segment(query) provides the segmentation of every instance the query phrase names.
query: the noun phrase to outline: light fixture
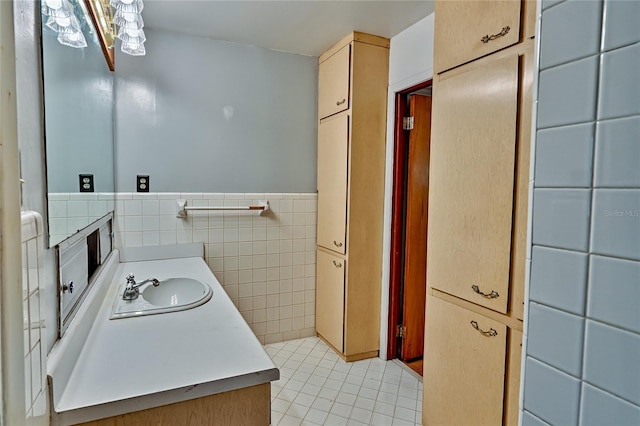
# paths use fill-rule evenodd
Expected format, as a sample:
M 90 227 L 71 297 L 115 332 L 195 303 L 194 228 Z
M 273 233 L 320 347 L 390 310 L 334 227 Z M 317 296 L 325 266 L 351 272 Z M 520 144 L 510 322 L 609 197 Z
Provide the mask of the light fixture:
M 146 51 L 144 45 L 146 38 L 143 30 L 144 24 L 141 13 L 144 7 L 143 0 L 110 0 L 110 5 L 114 12 L 114 30 L 117 38 L 121 39 L 121 51 L 128 54 L 136 56 L 145 55 Z
M 130 55 L 138 56 L 146 54 L 144 44 L 146 37 L 143 30 L 144 24 L 141 13 L 144 7 L 143 0 L 41 0 L 41 12 L 47 17 L 45 22 L 48 27 L 57 32 L 59 42 L 68 46 L 81 48 L 87 46 L 79 21 L 74 12 L 73 2 L 78 2 L 84 13 L 91 16 L 97 30 L 102 48 L 110 68 L 114 69 L 114 59 L 113 50 L 116 38 L 121 39 L 121 51 Z
M 58 33 L 58 39 L 60 43 L 71 47 L 82 48 L 87 46 L 86 40 L 83 34 L 78 20 L 73 11 L 73 7 L 68 0 L 42 0 L 41 7 L 42 14 L 48 17 L 46 21 L 46 26 Z

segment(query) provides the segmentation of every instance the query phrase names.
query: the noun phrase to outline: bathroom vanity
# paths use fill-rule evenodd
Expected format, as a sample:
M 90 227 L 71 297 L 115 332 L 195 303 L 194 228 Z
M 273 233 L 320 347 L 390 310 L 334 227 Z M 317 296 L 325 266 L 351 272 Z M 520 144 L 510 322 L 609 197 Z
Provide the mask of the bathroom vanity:
M 213 424 L 269 425 L 270 421 L 270 382 L 279 378 L 278 370 L 202 258 L 202 244 L 184 245 L 114 251 L 96 281 L 96 286 L 87 298 L 63 337 L 54 347 L 48 361 L 48 377 L 51 393 L 50 399 L 53 425 L 83 424 L 99 425 L 174 424 L 204 425 Z M 129 273 L 140 279 L 157 278 L 160 283 L 170 278 L 186 278 L 199 281 L 211 287 L 212 298 L 200 306 L 163 313 L 110 319 L 115 301 L 120 298 Z

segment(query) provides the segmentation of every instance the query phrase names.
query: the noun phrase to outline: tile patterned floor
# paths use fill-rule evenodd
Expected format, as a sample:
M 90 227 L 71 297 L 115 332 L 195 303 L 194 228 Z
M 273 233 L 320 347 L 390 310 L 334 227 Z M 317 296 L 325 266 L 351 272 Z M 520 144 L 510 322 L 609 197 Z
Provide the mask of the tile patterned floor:
M 333 352 L 326 344 L 316 337 L 265 345 L 266 350 L 280 370 L 280 380 L 272 383 L 272 426 L 304 425 L 379 425 L 384 426 L 407 425 L 420 425 L 422 412 L 422 383 L 415 376 L 392 361 L 384 361 L 378 358 L 346 363 Z

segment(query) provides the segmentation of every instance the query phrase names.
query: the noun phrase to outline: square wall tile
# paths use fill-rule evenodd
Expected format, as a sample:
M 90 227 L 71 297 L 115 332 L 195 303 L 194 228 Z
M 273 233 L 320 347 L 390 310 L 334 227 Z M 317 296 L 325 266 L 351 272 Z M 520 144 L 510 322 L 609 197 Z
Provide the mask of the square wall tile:
M 640 114 L 640 43 L 608 52 L 603 55 L 600 76 L 600 92 L 598 104 L 598 119 L 605 119 Z
M 587 271 L 587 254 L 535 246 L 533 247 L 529 291 L 529 297 L 533 301 L 568 311 L 583 316 L 586 295 Z
M 589 278 L 588 317 L 640 333 L 640 262 L 597 256 L 591 256 Z
M 603 121 L 598 123 L 596 138 L 595 171 L 595 187 L 640 187 L 640 141 L 640 116 Z
M 527 354 L 535 358 L 572 375 L 576 377 L 581 377 L 584 318 L 567 313 L 532 302 L 529 309 Z
M 594 194 L 594 206 L 591 241 L 591 251 L 595 253 L 621 257 L 640 261 L 640 190 L 624 189 L 617 190 L 613 189 L 595 189 Z
M 640 41 L 640 2 L 636 1 L 622 0 L 605 0 L 605 6 L 604 39 L 604 49 L 608 50 L 630 44 Z
M 588 250 L 588 237 L 591 199 L 591 191 L 578 189 L 570 190 L 534 189 L 532 244 L 584 251 Z
M 542 0 L 542 10 L 545 10 L 551 7 L 561 3 L 566 0 Z
M 560 127 L 542 130 L 538 132 L 536 140 L 535 169 L 535 187 L 590 187 L 592 178 L 592 165 L 594 130 L 594 123 Z
M 631 426 L 640 424 L 640 407 L 631 404 L 615 396 L 587 384 L 583 382 L 582 387 L 582 396 L 580 420 L 580 424 L 586 426 L 597 426 L 608 425 Z
M 601 2 L 593 1 L 567 1 L 555 7 L 543 11 L 541 23 L 540 70 L 564 63 L 596 54 L 599 52 L 602 8 Z
M 526 364 L 524 388 L 524 409 L 546 422 L 555 425 L 576 425 L 578 421 L 580 386 L 580 381 L 543 363 L 527 357 Z
M 523 412 L 522 421 L 522 426 L 545 426 L 549 424 L 545 422 L 526 411 Z
M 598 66 L 598 56 L 594 56 L 585 59 L 548 69 L 540 72 L 538 86 L 539 91 L 538 96 L 537 125 L 539 129 L 591 121 L 595 118 Z
M 583 380 L 634 403 L 640 406 L 640 335 L 599 323 L 592 320 L 587 320 L 585 343 L 585 360 Z

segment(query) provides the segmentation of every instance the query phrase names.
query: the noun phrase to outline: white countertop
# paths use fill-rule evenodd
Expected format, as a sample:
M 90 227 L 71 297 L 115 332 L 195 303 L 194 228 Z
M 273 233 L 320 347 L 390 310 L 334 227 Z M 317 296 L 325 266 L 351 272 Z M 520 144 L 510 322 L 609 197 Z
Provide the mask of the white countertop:
M 65 414 L 68 421 L 84 421 L 162 405 L 277 380 L 280 373 L 201 257 L 133 262 L 119 264 L 92 328 L 62 392 L 53 392 L 54 412 Z M 153 277 L 161 280 L 172 277 L 190 277 L 208 284 L 213 288 L 213 298 L 203 305 L 189 310 L 137 317 L 109 320 L 112 305 L 117 292 L 130 272 L 141 279 Z

